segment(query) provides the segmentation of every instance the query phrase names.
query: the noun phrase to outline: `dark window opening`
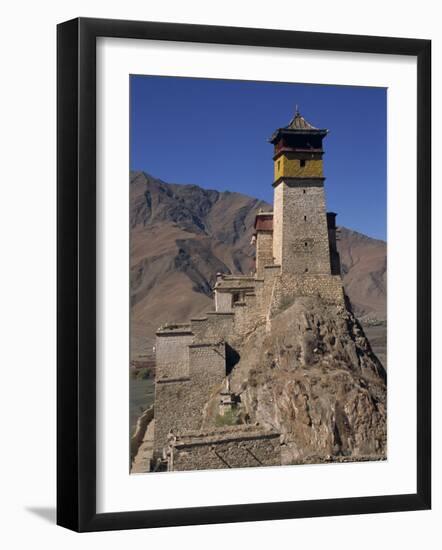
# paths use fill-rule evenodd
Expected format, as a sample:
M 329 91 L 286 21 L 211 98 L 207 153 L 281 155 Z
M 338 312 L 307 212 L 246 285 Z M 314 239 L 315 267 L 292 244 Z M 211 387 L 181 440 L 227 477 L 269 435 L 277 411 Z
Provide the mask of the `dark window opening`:
M 301 167 L 305 167 L 306 165 L 306 161 L 305 159 L 301 159 L 300 161 L 300 165 Z
M 308 243 L 306 242 L 304 244 L 306 248 L 308 245 Z
M 303 190 L 303 194 L 307 193 L 306 192 L 304 188 Z
M 304 214 L 304 222 L 305 220 L 306 222 L 307 218 Z
M 308 272 L 308 268 L 305 268 L 305 272 Z
M 226 375 L 229 375 L 232 371 L 235 366 L 239 361 L 240 360 L 240 356 L 238 352 L 228 344 L 226 343 L 225 353 L 226 363 Z
M 280 169 L 280 161 L 278 161 L 277 166 L 279 172 Z
M 233 303 L 236 303 L 240 301 L 240 294 L 239 292 L 235 292 L 234 294 L 233 292 L 232 299 Z

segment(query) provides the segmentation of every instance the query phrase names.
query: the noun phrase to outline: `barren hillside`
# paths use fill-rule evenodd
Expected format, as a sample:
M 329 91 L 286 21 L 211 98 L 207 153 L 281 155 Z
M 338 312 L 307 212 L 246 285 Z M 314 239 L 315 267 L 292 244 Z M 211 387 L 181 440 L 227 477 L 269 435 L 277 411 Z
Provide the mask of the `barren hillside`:
M 340 239 L 338 245 L 341 258 L 341 266 L 345 285 L 345 289 L 351 300 L 356 314 L 361 317 L 367 316 L 383 320 L 386 319 L 386 311 L 387 257 L 386 242 L 379 240 L 373 239 L 355 231 L 342 227 L 340 233 Z

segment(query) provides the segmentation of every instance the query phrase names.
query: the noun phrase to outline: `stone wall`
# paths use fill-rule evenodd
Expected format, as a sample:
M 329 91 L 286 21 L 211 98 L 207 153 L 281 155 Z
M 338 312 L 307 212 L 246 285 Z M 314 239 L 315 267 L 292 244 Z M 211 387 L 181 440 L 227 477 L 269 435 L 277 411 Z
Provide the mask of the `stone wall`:
M 232 295 L 230 292 L 226 292 L 215 290 L 215 310 L 218 312 L 232 312 Z
M 274 189 L 274 205 L 273 228 L 273 250 L 274 264 L 281 265 L 282 255 L 283 226 L 283 200 L 284 196 L 283 189 L 283 184 L 279 184 Z
M 208 323 L 206 329 L 205 338 L 209 339 L 213 339 L 217 340 L 229 338 L 232 334 L 233 330 L 234 316 L 233 312 L 228 313 L 208 312 Z
M 263 313 L 259 307 L 259 303 L 257 303 L 257 295 L 249 293 L 251 294 L 245 294 L 244 301 L 234 304 L 234 311 L 235 315 L 234 320 L 234 327 L 235 335 L 242 336 L 254 330 L 264 317 Z
M 184 377 L 188 376 L 189 369 L 188 346 L 193 340 L 193 335 L 190 330 L 176 329 L 165 329 L 157 332 L 156 341 L 156 379 Z
M 192 331 L 194 334 L 194 342 L 196 343 L 206 341 L 219 341 L 223 339 L 226 339 L 233 334 L 234 312 L 232 311 L 230 312 L 208 312 L 207 317 L 194 319 L 191 320 Z
M 283 274 L 276 278 L 271 299 L 270 313 L 268 317 L 271 317 L 278 311 L 291 305 L 297 296 L 319 296 L 327 303 L 338 305 L 343 307 L 345 303 L 345 297 L 341 276 L 323 275 L 313 275 L 307 274 L 294 277 L 286 274 Z
M 226 374 L 225 343 L 221 342 L 216 344 L 204 343 L 189 345 L 190 376 L 196 393 L 203 393 L 206 401 L 211 387 L 221 383 L 224 379 Z
M 208 328 L 209 321 L 207 315 L 206 317 L 196 318 L 191 319 L 191 323 L 192 331 L 194 335 L 194 341 L 199 342 L 203 340 Z
M 237 426 L 228 428 L 222 428 L 210 432 L 189 434 L 179 437 L 170 446 L 169 470 L 177 471 L 233 468 L 246 467 L 277 466 L 281 464 L 280 435 L 275 432 L 268 432 L 261 430 L 254 426 Z
M 282 220 L 283 226 L 280 247 L 281 264 L 282 272 L 296 275 L 304 273 L 310 273 L 331 274 L 330 257 L 323 180 L 312 180 L 293 180 L 283 181 L 277 185 L 276 190 L 280 188 L 283 196 Z
M 204 406 L 212 393 L 218 389 L 225 378 L 226 372 L 225 343 L 211 344 L 190 344 L 188 348 L 190 370 L 188 378 L 162 379 L 156 381 L 155 390 L 155 417 L 154 454 L 155 459 L 162 456 L 163 448 L 167 443 L 167 438 L 170 431 L 176 434 L 185 431 L 200 429 L 202 423 Z
M 256 248 L 256 277 L 263 277 L 264 271 L 264 266 L 273 264 L 273 231 L 257 231 Z

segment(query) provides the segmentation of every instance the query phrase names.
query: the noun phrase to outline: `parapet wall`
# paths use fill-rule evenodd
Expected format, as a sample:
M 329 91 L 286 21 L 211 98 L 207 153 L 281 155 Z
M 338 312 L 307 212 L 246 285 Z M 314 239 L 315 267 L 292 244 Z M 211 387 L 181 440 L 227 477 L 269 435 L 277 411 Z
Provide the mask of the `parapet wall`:
M 169 470 L 181 471 L 188 470 L 223 469 L 228 468 L 274 466 L 281 465 L 280 434 L 275 432 L 262 430 L 255 426 L 236 426 L 225 428 L 220 428 L 206 433 L 188 433 L 175 439 L 171 444 L 169 451 Z

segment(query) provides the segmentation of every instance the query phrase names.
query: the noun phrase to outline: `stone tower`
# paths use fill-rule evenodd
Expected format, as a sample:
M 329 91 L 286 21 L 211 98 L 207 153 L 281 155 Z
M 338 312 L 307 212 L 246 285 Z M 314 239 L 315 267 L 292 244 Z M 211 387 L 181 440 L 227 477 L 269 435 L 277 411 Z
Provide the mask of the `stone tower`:
M 323 153 L 322 142 L 329 130 L 315 128 L 297 111 L 294 117 L 286 127 L 277 129 L 269 140 L 274 146 L 274 184 L 273 249 L 274 263 L 281 266 L 281 273 L 289 275 L 311 274 L 316 275 L 331 275 L 330 245 L 324 194 Z
M 319 297 L 321 306 L 333 305 L 345 312 L 346 302 L 340 271 L 340 261 L 337 246 L 336 214 L 325 210 L 322 142 L 328 131 L 314 127 L 297 112 L 287 127 L 276 129 L 270 141 L 274 146 L 274 210 L 256 213 L 253 241 L 256 247 L 256 272 L 250 275 L 217 274 L 215 287 L 215 311 L 208 311 L 204 316 L 192 319 L 189 323 L 164 325 L 156 332 L 155 417 L 152 463 L 154 468 L 174 470 L 281 464 L 281 452 L 278 433 L 260 426 L 246 427 L 234 424 L 230 426 L 223 424 L 238 404 L 237 395 L 231 393 L 230 382 L 234 377 L 236 365 L 241 359 L 242 347 L 254 333 L 262 328 L 271 333 L 274 320 L 299 297 Z

